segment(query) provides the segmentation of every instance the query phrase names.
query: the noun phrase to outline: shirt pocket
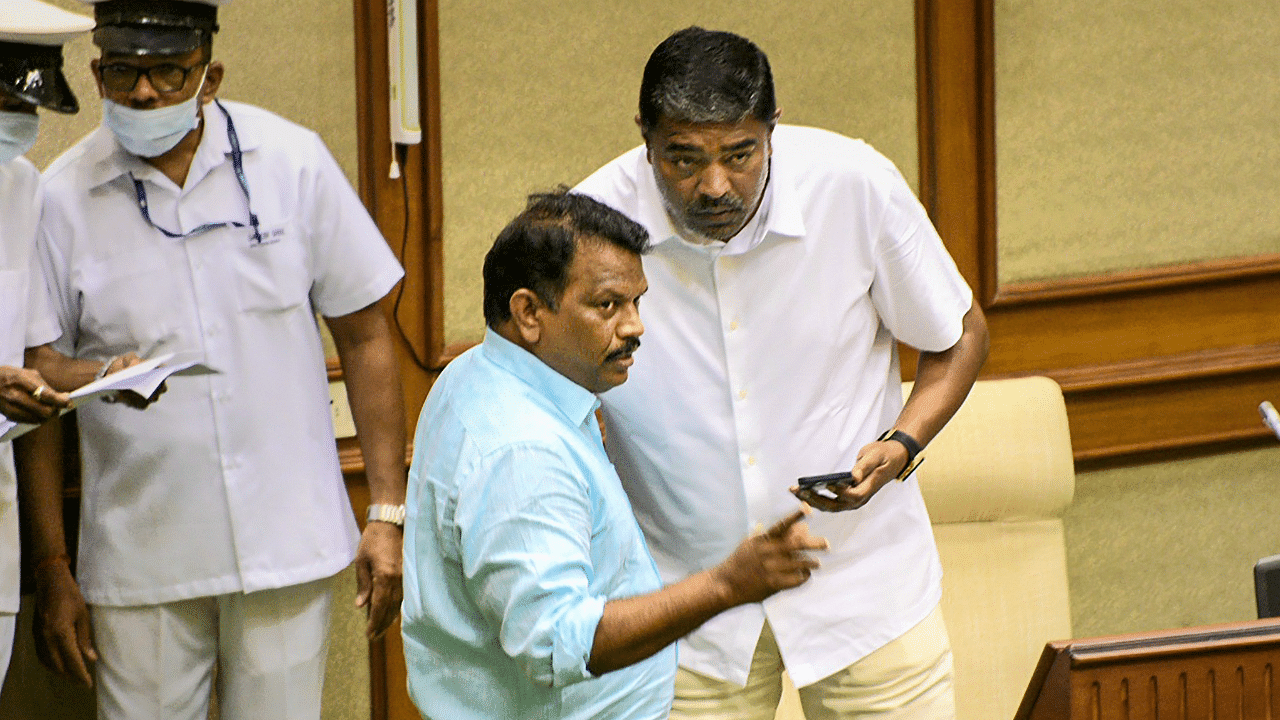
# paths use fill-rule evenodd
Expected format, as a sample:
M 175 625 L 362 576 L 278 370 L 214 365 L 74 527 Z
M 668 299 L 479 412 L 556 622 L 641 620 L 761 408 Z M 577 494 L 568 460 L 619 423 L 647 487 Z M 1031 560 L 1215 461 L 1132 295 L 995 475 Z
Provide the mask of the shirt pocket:
M 235 265 L 239 306 L 244 311 L 264 313 L 279 313 L 299 307 L 309 302 L 310 280 L 311 275 L 305 250 L 299 242 L 287 237 L 279 241 L 240 247 L 235 256 Z
M 153 352 L 166 350 L 175 340 L 191 301 L 189 292 L 177 281 L 182 268 L 167 266 L 163 258 L 149 253 L 142 252 L 109 258 L 84 266 L 75 281 L 81 296 L 77 351 L 107 355 L 128 351 L 147 357 Z
M 27 315 L 25 307 L 27 299 L 27 270 L 0 270 L 0 364 L 13 364 L 15 356 L 20 365 L 25 342 L 25 319 Z

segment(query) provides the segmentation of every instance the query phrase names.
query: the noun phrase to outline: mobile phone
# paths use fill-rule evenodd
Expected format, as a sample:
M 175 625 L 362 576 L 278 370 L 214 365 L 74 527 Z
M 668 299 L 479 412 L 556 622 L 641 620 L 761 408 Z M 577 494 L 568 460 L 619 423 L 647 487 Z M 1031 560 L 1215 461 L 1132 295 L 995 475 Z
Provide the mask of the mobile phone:
M 843 484 L 848 485 L 852 484 L 852 475 L 850 471 L 842 472 L 800 477 L 797 482 L 800 488 L 805 489 L 811 489 L 826 488 L 832 485 Z

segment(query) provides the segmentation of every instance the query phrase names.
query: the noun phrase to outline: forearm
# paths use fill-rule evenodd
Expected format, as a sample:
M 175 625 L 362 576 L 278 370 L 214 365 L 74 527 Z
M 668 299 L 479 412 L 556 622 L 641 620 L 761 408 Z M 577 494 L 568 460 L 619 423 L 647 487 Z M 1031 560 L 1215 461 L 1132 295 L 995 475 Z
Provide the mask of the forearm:
M 696 629 L 715 615 L 740 603 L 734 601 L 729 590 L 718 581 L 711 571 L 704 571 L 650 594 L 607 602 L 595 633 L 588 669 L 597 676 L 644 660 Z
M 596 630 L 588 670 L 597 675 L 641 661 L 696 629 L 715 615 L 738 605 L 762 601 L 777 592 L 795 587 L 807 581 L 819 564 L 809 553 L 829 547 L 825 538 L 811 536 L 803 519 L 810 511 L 802 506 L 763 533 L 744 540 L 726 560 L 714 567 L 647 595 L 608 602 Z
M 376 304 L 348 316 L 328 319 L 342 365 L 348 397 L 365 465 L 371 503 L 403 504 L 406 484 L 405 461 L 406 437 L 401 379 L 389 328 L 380 309 Z
M 26 366 L 37 370 L 49 383 L 54 389 L 64 392 L 69 392 L 94 380 L 103 368 L 103 361 L 77 359 L 67 357 L 46 344 L 35 348 L 27 348 L 25 359 Z
M 42 425 L 14 442 L 15 454 L 23 470 L 18 485 L 20 511 L 30 529 L 30 548 L 26 550 L 37 567 L 48 560 L 67 555 L 63 514 L 63 500 L 64 478 L 62 456 L 62 439 L 61 422 L 53 421 Z
M 989 351 L 989 333 L 984 315 L 976 300 L 963 318 L 963 331 L 960 339 L 949 349 L 938 353 L 921 352 L 913 389 L 894 426 L 912 436 L 922 445 L 928 444 L 941 430 L 959 408 L 977 378 Z

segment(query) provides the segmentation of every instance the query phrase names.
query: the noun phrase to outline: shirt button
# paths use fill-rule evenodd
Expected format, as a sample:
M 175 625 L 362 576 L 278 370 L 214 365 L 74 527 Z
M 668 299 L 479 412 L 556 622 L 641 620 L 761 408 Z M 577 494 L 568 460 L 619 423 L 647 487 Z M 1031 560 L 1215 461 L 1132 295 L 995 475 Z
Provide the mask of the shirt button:
M 735 320 L 730 322 L 729 327 L 730 331 L 735 331 L 737 330 L 739 326 L 737 321 Z
M 747 398 L 747 391 L 745 390 L 740 390 L 738 394 L 739 399 L 744 400 Z
M 758 535 L 764 533 L 764 524 L 761 522 L 757 522 L 753 529 L 754 534 Z
M 747 460 L 747 465 L 752 466 L 756 465 L 756 458 L 753 456 L 749 456 Z

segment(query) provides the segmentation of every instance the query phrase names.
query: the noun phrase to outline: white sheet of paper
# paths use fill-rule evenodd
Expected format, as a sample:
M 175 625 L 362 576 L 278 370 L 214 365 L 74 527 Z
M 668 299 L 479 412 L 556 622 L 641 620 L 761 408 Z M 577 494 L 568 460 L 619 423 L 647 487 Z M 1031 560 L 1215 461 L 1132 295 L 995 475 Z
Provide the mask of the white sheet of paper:
M 62 411 L 67 412 L 89 400 L 113 392 L 130 390 L 149 398 L 168 377 L 209 374 L 219 372 L 203 363 L 193 354 L 178 354 L 170 353 L 153 358 L 89 383 L 71 392 L 71 407 Z M 0 442 L 11 440 L 35 429 L 38 425 L 15 422 L 0 415 Z

